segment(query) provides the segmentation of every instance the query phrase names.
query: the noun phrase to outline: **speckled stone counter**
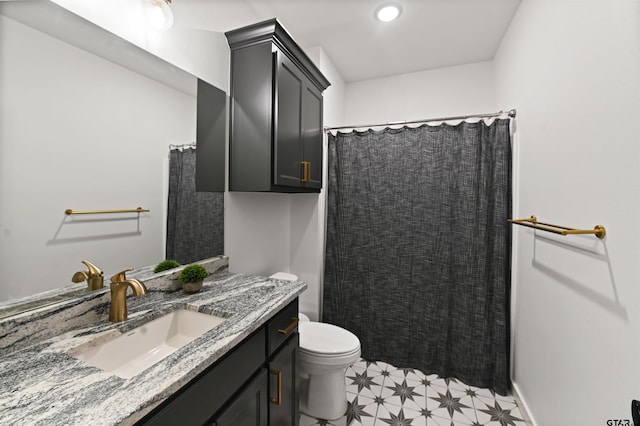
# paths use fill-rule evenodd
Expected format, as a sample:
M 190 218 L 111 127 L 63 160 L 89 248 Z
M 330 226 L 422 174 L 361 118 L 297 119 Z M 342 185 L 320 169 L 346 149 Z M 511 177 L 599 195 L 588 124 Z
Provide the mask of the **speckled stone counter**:
M 234 347 L 300 294 L 306 287 L 305 283 L 274 280 L 263 277 L 225 272 L 217 272 L 206 279 L 202 292 L 189 295 L 171 285 L 166 280 L 157 285 L 147 285 L 150 291 L 142 297 L 128 297 L 129 319 L 121 323 L 110 323 L 108 319 L 110 299 L 108 291 L 88 298 L 68 309 L 47 309 L 39 317 L 37 312 L 31 313 L 27 323 L 19 316 L 0 321 L 0 372 L 0 425 L 100 425 L 133 424 Z M 123 379 L 88 365 L 68 354 L 82 347 L 116 336 L 173 310 L 182 308 L 225 317 L 224 322 L 131 379 Z M 51 336 L 42 329 L 59 330 Z M 76 312 L 69 315 L 69 309 Z

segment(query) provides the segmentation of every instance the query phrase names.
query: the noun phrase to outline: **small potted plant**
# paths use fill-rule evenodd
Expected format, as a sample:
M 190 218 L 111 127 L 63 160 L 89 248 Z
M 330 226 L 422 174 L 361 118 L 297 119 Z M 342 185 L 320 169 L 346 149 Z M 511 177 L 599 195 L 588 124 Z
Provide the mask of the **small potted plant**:
M 157 264 L 153 271 L 155 273 L 157 273 L 176 268 L 177 267 L 182 266 L 177 261 L 168 259 L 164 260 Z
M 201 265 L 197 264 L 193 264 L 187 266 L 179 273 L 178 278 L 182 284 L 183 290 L 187 293 L 193 293 L 197 292 L 201 290 L 203 284 L 203 280 L 209 276 L 208 271 Z

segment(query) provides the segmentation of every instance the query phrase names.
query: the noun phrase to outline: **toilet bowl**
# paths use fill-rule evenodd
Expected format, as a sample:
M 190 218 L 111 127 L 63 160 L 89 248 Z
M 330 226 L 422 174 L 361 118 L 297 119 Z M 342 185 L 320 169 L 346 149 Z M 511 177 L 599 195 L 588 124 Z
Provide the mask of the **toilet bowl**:
M 335 420 L 345 415 L 347 408 L 347 402 L 345 378 L 345 370 L 359 359 L 361 351 L 359 339 L 352 333 L 335 325 L 302 321 L 298 326 L 300 337 L 299 359 L 300 375 L 300 412 L 313 417 L 328 420 Z
M 299 350 L 300 390 L 300 411 L 308 416 L 328 420 L 334 420 L 344 416 L 347 410 L 347 402 L 345 378 L 345 369 L 359 359 L 361 352 L 359 339 L 353 333 L 334 325 L 310 321 L 306 315 L 299 313 L 298 331 L 300 336 Z M 276 273 L 271 278 L 280 279 L 297 280 L 296 275 L 285 273 Z

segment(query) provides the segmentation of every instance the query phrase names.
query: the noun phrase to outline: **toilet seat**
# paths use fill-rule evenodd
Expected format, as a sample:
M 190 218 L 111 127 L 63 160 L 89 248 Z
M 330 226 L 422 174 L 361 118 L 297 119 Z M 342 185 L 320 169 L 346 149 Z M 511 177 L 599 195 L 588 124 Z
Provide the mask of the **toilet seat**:
M 312 351 L 308 351 L 301 347 L 299 349 L 299 353 L 303 356 L 313 357 L 315 359 L 320 359 L 318 360 L 324 359 L 328 360 L 341 358 L 349 358 L 354 355 L 360 354 L 360 347 L 356 348 L 351 351 L 347 352 L 335 353 L 328 354 L 322 353 L 317 353 Z
M 360 351 L 360 343 L 358 338 L 352 333 L 344 329 L 334 325 L 324 323 L 312 322 L 300 322 L 298 325 L 299 329 L 300 341 L 299 347 L 300 353 L 307 354 L 319 358 L 337 358 L 348 357 Z

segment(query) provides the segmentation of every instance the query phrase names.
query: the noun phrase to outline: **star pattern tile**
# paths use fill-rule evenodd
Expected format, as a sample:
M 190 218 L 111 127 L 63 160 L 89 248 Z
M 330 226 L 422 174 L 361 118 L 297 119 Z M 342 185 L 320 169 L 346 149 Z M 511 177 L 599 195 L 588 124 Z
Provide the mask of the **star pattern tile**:
M 471 408 L 466 405 L 461 403 L 460 400 L 462 398 L 454 398 L 449 390 L 444 394 L 438 392 L 438 397 L 431 397 L 440 403 L 439 408 L 445 408 L 449 414 L 450 417 L 453 417 L 455 411 L 462 413 L 462 408 Z
M 393 396 L 399 396 L 403 405 L 408 398 L 415 401 L 414 397 L 424 396 L 414 392 L 415 387 L 409 386 L 407 385 L 407 381 L 403 379 L 402 383 L 393 383 L 393 386 L 387 386 L 387 388 L 393 391 Z
M 491 421 L 495 421 L 499 422 L 501 426 L 516 426 L 516 421 L 520 420 L 520 419 L 511 415 L 511 410 L 506 410 L 501 407 L 497 399 L 494 406 L 487 406 L 487 409 L 478 410 L 491 416 Z
M 356 396 L 353 401 L 348 403 L 347 416 L 347 424 L 351 424 L 355 420 L 362 423 L 362 417 L 374 417 L 365 410 L 366 405 L 360 405 L 358 401 L 358 396 Z
M 354 376 L 347 376 L 347 379 L 352 379 L 352 385 L 356 385 L 358 389 L 358 393 L 362 391 L 365 388 L 371 390 L 371 386 L 376 384 L 373 379 L 367 376 L 367 372 L 366 370 L 361 374 L 356 372 Z
M 523 418 L 520 408 L 512 397 L 497 394 L 491 390 L 470 386 L 454 378 L 441 378 L 433 374 L 426 374 L 414 368 L 397 368 L 384 362 L 367 361 L 362 359 L 346 369 L 345 380 L 347 387 L 348 410 L 345 416 L 336 420 L 323 420 L 301 415 L 300 426 L 467 426 L 531 426 Z
M 400 409 L 398 415 L 390 413 L 390 418 L 380 418 L 379 420 L 389 425 L 398 426 L 410 426 L 412 423 L 412 419 L 406 419 L 404 414 L 403 409 Z

